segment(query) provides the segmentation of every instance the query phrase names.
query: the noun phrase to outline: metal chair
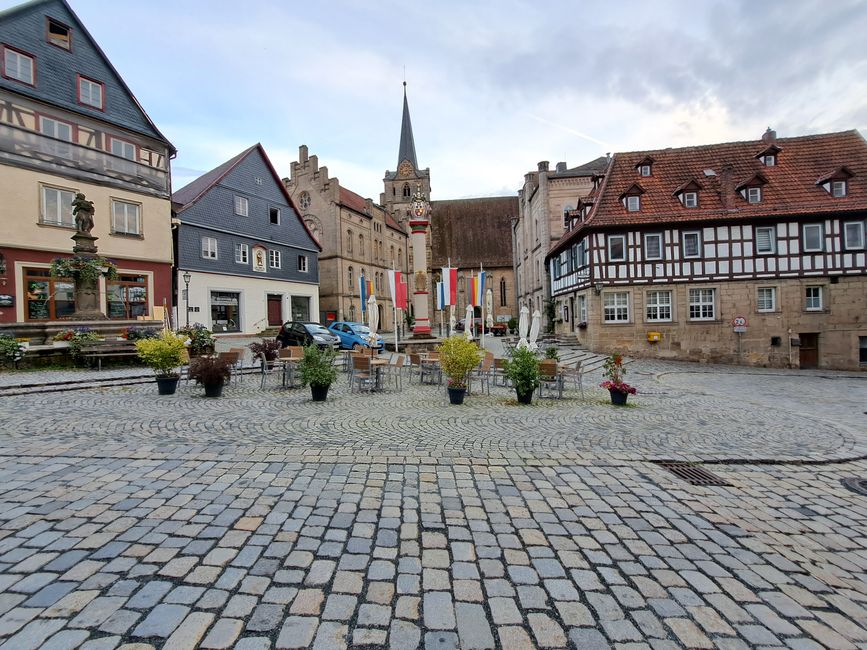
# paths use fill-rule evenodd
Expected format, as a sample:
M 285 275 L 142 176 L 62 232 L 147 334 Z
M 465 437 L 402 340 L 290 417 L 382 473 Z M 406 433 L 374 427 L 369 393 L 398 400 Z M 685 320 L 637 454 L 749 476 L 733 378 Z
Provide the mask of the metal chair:
M 402 390 L 402 379 L 405 359 L 405 355 L 395 355 L 390 360 L 389 364 L 384 369 L 388 379 L 394 381 L 397 390 Z
M 350 389 L 353 393 L 357 384 L 359 390 L 365 389 L 370 393 L 375 386 L 376 380 L 374 375 L 371 371 L 370 361 L 370 357 L 362 354 L 357 354 L 352 356 L 353 369 L 350 378 Z
M 477 367 L 471 371 L 468 377 L 467 390 L 468 395 L 471 391 L 472 383 L 477 380 L 481 389 L 487 388 L 487 394 L 490 394 L 490 388 L 491 378 L 494 360 L 494 355 L 490 352 L 486 352 L 485 356 Z
M 261 377 L 260 390 L 265 388 L 266 382 L 268 377 L 274 374 L 274 363 L 269 364 L 269 363 L 264 353 L 261 353 L 257 356 L 260 362 Z
M 582 400 L 585 399 L 583 388 L 583 376 L 582 361 L 578 359 L 572 367 L 566 367 L 560 372 L 565 380 L 570 378 L 573 382 L 575 387 L 580 390 Z
M 545 397 L 545 389 L 556 390 L 558 399 L 562 399 L 564 382 L 563 377 L 558 368 L 557 361 L 553 359 L 547 359 L 539 362 L 539 386 L 538 393 L 540 398 Z

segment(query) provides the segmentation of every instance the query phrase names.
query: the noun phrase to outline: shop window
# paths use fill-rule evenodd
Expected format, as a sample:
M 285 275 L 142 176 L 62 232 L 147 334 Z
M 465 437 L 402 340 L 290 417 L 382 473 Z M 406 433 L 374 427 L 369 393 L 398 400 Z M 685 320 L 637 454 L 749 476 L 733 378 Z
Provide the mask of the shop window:
M 107 282 L 107 299 L 108 317 L 112 319 L 135 319 L 140 316 L 145 317 L 149 315 L 147 284 L 147 278 L 139 275 L 125 275 L 120 275 L 115 279 Z
M 25 320 L 55 320 L 70 316 L 75 312 L 74 295 L 74 282 L 69 279 L 51 277 L 49 269 L 24 268 L 25 302 Z
M 224 292 L 212 291 L 210 297 L 210 305 L 212 328 L 213 332 L 240 332 L 240 327 L 239 308 L 240 294 L 235 292 Z

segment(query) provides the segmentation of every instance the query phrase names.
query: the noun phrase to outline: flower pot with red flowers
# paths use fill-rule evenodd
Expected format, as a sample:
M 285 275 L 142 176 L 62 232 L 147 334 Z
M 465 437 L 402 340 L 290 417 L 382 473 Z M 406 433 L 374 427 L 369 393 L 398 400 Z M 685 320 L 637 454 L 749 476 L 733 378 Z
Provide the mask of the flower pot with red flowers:
M 612 405 L 622 406 L 626 405 L 627 401 L 628 395 L 633 395 L 637 393 L 637 389 L 623 381 L 626 371 L 621 354 L 613 354 L 607 358 L 603 366 L 604 371 L 603 374 L 604 380 L 599 387 L 609 390 Z

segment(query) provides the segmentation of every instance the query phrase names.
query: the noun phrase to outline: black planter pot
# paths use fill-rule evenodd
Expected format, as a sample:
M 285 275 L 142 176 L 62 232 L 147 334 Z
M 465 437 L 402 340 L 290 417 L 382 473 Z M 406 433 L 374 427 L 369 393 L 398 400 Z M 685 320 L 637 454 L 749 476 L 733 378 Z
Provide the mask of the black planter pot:
M 611 404 L 621 406 L 626 405 L 627 401 L 628 393 L 623 392 L 618 390 L 609 389 L 611 400 Z
M 209 397 L 216 398 L 221 396 L 223 391 L 224 383 L 220 382 L 221 383 L 209 384 L 204 384 L 205 393 L 205 397 Z
M 330 385 L 319 386 L 311 384 L 311 389 L 312 401 L 326 401 Z
M 532 400 L 533 390 L 526 393 L 521 393 L 516 390 L 517 399 L 519 404 L 531 404 Z
M 175 394 L 179 380 L 179 377 L 156 377 L 156 382 L 158 386 L 158 395 L 171 395 Z
M 466 388 L 458 388 L 448 387 L 448 392 L 450 403 L 454 405 L 459 405 L 463 404 L 466 392 Z

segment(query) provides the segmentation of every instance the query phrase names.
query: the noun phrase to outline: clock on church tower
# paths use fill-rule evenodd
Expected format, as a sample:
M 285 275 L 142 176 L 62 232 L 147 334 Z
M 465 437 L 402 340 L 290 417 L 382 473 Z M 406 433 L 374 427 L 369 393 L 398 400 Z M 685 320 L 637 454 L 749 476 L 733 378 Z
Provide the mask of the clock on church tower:
M 405 159 L 399 166 L 398 171 L 398 177 L 405 178 L 413 176 L 414 168 L 411 162 Z

